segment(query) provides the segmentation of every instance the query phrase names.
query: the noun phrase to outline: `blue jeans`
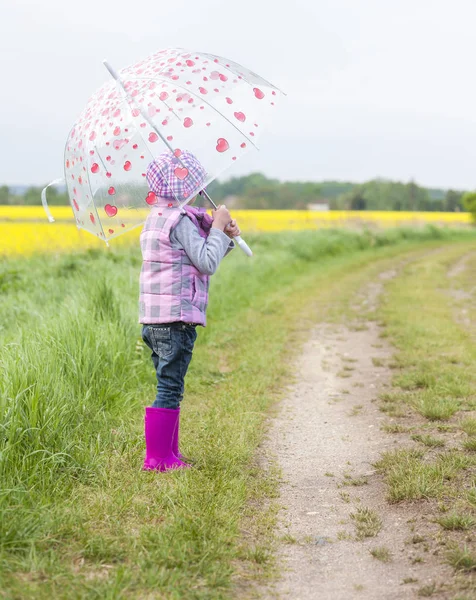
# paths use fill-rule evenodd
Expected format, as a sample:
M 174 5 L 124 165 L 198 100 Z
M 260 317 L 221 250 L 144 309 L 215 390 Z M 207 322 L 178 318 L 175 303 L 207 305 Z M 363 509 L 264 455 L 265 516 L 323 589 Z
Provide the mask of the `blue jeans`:
M 184 379 L 191 361 L 194 344 L 197 337 L 196 326 L 179 322 L 175 323 L 143 325 L 142 332 L 142 337 L 147 346 L 152 350 L 152 359 L 157 377 L 157 396 L 152 406 L 158 408 L 178 409 L 184 393 Z

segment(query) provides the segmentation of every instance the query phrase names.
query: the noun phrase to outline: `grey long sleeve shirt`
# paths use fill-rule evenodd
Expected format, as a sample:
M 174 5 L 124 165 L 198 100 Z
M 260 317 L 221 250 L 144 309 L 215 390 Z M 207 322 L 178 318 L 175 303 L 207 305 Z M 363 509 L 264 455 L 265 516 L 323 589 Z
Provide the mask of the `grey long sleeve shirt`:
M 171 233 L 171 240 L 173 248 L 180 248 L 184 250 L 195 267 L 202 273 L 206 275 L 213 275 L 217 269 L 219 264 L 224 257 L 234 246 L 234 242 L 223 232 L 216 228 L 212 228 L 207 239 L 201 237 L 195 225 L 188 217 L 184 216 Z

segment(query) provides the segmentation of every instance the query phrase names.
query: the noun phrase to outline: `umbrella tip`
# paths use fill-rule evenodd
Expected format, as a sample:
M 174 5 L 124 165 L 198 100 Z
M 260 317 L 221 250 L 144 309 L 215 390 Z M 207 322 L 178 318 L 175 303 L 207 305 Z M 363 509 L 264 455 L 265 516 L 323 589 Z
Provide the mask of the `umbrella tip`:
M 118 74 L 112 66 L 108 63 L 107 59 L 102 60 L 103 64 L 110 74 L 115 80 L 118 80 L 119 79 L 119 75 Z

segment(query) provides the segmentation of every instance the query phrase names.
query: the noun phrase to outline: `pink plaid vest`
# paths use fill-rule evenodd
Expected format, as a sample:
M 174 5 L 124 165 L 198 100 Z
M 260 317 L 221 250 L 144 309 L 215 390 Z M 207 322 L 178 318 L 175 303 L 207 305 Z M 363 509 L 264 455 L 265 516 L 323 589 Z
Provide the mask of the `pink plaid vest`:
M 205 210 L 186 206 L 185 211 L 178 208 L 158 205 L 152 209 L 143 228 L 140 238 L 143 261 L 140 277 L 139 322 L 143 324 L 152 324 L 176 322 L 196 323 L 205 326 L 208 300 L 209 276 L 201 273 L 191 262 L 184 250 L 173 248 L 170 238 L 173 229 L 187 213 L 197 227 L 202 238 L 208 237 L 211 221 Z

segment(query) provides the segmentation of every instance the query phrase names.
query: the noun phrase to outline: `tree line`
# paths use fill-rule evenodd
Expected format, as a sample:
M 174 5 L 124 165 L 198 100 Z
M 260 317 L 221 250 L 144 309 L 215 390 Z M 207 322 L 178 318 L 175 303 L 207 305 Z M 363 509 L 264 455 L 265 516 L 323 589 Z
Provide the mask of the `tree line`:
M 41 192 L 44 187 L 29 187 L 24 192 L 19 193 L 5 185 L 0 186 L 0 205 L 23 205 L 32 206 L 41 204 Z M 48 189 L 48 204 L 59 206 L 69 204 L 68 194 L 66 190 L 62 191 L 58 190 L 53 186 Z
M 378 179 L 359 184 L 348 182 L 334 181 L 312 182 L 281 182 L 276 179 L 270 179 L 259 172 L 240 177 L 234 177 L 224 182 L 216 181 L 208 186 L 208 192 L 217 203 L 227 202 L 232 208 L 249 209 L 307 209 L 309 205 L 323 203 L 328 204 L 330 209 L 339 210 L 445 211 L 455 211 L 470 210 L 463 202 L 464 191 L 435 189 L 422 187 L 413 182 L 404 183 Z M 40 204 L 41 187 L 30 187 L 21 194 L 4 185 L 0 187 L 0 204 L 35 205 Z M 53 187 L 48 189 L 48 204 L 53 205 L 65 205 L 69 202 L 66 190 L 58 190 Z
M 377 179 L 360 184 L 349 182 L 330 181 L 318 182 L 281 182 L 275 179 L 269 179 L 258 173 L 240 177 L 235 177 L 225 182 L 213 182 L 209 187 L 210 194 L 219 202 L 229 197 L 236 199 L 233 207 L 240 208 L 273 209 L 306 209 L 309 204 L 327 203 L 330 209 L 339 210 L 447 211 L 451 212 L 465 210 L 463 203 L 464 190 L 446 190 L 422 187 L 414 182 L 406 183 Z

